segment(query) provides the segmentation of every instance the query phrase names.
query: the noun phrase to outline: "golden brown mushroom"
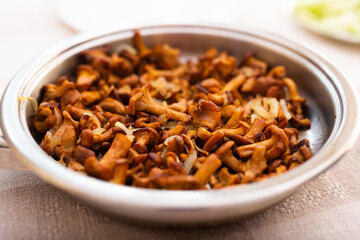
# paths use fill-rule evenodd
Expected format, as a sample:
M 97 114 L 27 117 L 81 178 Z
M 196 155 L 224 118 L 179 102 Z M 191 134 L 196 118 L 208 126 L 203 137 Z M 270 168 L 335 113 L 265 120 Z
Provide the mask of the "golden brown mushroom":
M 40 104 L 37 112 L 37 116 L 33 119 L 33 125 L 37 132 L 40 133 L 44 133 L 48 130 L 54 127 L 57 128 L 62 124 L 63 119 L 60 111 L 58 107 L 58 104 L 54 103 L 50 103 L 44 102 Z
M 193 124 L 198 127 L 204 127 L 208 128 L 212 130 L 220 123 L 221 117 L 221 108 L 220 108 L 213 103 L 214 102 L 204 100 L 200 100 L 196 106 L 193 106 L 195 105 L 189 107 L 189 114 L 192 116 L 193 120 Z
M 111 181 L 113 183 L 124 185 L 126 181 L 128 166 L 129 168 L 129 161 L 130 160 L 122 158 L 124 159 L 120 159 L 115 162 L 114 172 L 113 177 Z
M 274 149 L 278 148 L 277 142 L 281 142 L 283 143 L 282 147 L 283 145 L 282 151 L 280 151 L 279 155 L 286 150 L 286 146 L 288 146 L 288 139 L 284 131 L 275 125 L 271 125 L 265 130 L 265 134 L 271 135 L 271 137 L 264 141 L 259 142 L 251 144 L 238 147 L 236 150 L 239 156 L 242 158 L 251 156 L 256 147 L 261 146 L 265 146 L 265 148 L 272 151 Z
M 81 102 L 82 98 L 81 100 L 82 97 L 80 93 L 77 89 L 71 89 L 67 91 L 66 91 L 64 95 L 61 97 L 60 101 L 60 105 L 61 109 L 62 109 L 66 106 L 70 104 L 76 107 L 83 108 L 83 103 Z
M 214 93 L 219 93 L 222 88 L 221 84 L 220 83 L 217 79 L 213 78 L 211 78 L 203 80 L 200 84 L 201 87 L 207 90 L 207 92 Z
M 240 176 L 237 174 L 230 174 L 228 170 L 228 168 L 224 167 L 218 172 L 218 175 L 219 183 L 223 185 L 224 186 L 232 185 L 240 183 Z
M 217 75 L 224 79 L 225 78 L 229 77 L 235 68 L 236 66 L 236 62 L 234 57 L 230 56 L 225 52 L 221 52 L 223 53 L 220 53 L 219 57 L 215 58 L 212 62 L 214 69 L 216 72 L 215 76 L 217 76 Z
M 172 190 L 191 190 L 200 189 L 201 187 L 199 180 L 199 179 L 193 176 L 183 175 L 175 175 L 173 176 L 161 176 L 153 179 L 152 181 L 158 188 Z
M 246 123 L 242 123 L 240 122 L 241 125 L 238 128 L 234 129 L 230 129 L 222 128 L 221 130 L 225 135 L 226 137 L 233 138 L 234 136 L 238 136 L 241 135 L 241 136 L 245 134 L 248 128 L 248 125 Z
M 51 155 L 54 155 L 60 158 L 60 156 L 72 156 L 75 147 L 76 141 L 76 135 L 75 128 L 69 114 L 65 111 L 63 111 L 64 120 L 61 125 L 57 130 L 53 131 L 48 131 L 42 140 L 40 145 L 44 151 Z
M 159 140 L 159 136 L 156 130 L 155 130 L 151 128 L 142 128 L 138 129 L 133 133 L 135 137 L 135 143 L 133 147 L 134 150 L 140 153 L 143 153 L 148 152 L 147 144 L 148 146 L 148 144 L 153 146 L 156 145 Z
M 131 146 L 131 142 L 124 134 L 117 133 L 110 147 L 106 153 L 100 161 L 95 157 L 88 157 L 85 162 L 85 170 L 89 175 L 97 177 L 105 180 L 109 180 L 113 178 L 115 164 L 116 166 L 116 161 L 117 161 L 126 156 Z
M 269 92 L 270 94 L 273 88 L 270 87 L 275 87 L 280 92 L 277 92 L 279 97 L 282 97 L 284 94 L 282 88 L 281 88 L 283 83 L 279 80 L 275 79 L 271 77 L 261 77 L 257 78 L 251 92 L 254 95 L 259 94 L 262 96 L 266 96 L 271 97 L 267 95 Z M 276 96 L 270 96 L 273 97 L 278 97 Z
M 152 66 L 150 65 L 146 65 L 146 67 L 145 67 L 147 71 L 151 76 L 153 78 L 163 77 L 168 79 L 177 78 L 183 76 L 186 72 L 187 70 L 185 65 L 181 65 L 178 67 L 174 69 L 170 70 L 164 70 L 156 69 Z
M 285 78 L 284 77 L 283 82 L 288 89 L 290 94 L 290 99 L 294 101 L 301 102 L 301 103 L 305 102 L 305 99 L 300 96 L 297 89 L 295 82 L 291 79 L 289 78 Z
M 166 107 L 161 106 L 154 102 L 149 92 L 148 88 L 145 86 L 141 88 L 141 91 L 131 98 L 129 102 L 128 114 L 132 114 L 136 111 L 144 111 L 159 116 L 164 114 L 168 114 L 169 118 L 177 121 L 185 122 L 185 123 L 190 121 L 191 117 L 191 116 L 187 115 L 187 114 L 176 111 L 173 110 Z
M 203 148 L 203 150 L 208 152 L 212 152 L 217 145 L 221 144 L 224 140 L 225 135 L 223 131 L 221 130 L 219 130 L 212 133 L 210 138 L 208 139 Z
M 158 45 L 154 46 L 151 50 L 151 53 L 148 58 L 152 62 L 160 69 L 174 69 L 178 64 L 178 56 L 180 52 L 179 49 L 173 48 L 166 44 L 162 44 L 164 45 Z
M 291 159 L 295 159 L 299 162 L 301 163 L 304 162 L 311 157 L 312 157 L 312 153 L 308 146 L 305 144 L 303 145 L 297 149 L 297 151 L 291 155 L 287 155 L 284 159 L 284 163 L 289 163 Z
M 286 75 L 286 70 L 284 66 L 280 65 L 279 66 L 273 67 L 267 74 L 267 76 L 275 78 L 280 79 L 284 78 Z
M 216 153 L 216 155 L 220 158 L 228 151 L 234 146 L 235 142 L 233 141 L 228 141 L 226 142 L 219 147 L 218 148 L 215 153 Z
M 122 131 L 118 128 L 116 127 L 112 127 L 106 130 L 106 131 L 99 134 L 94 134 L 93 137 L 92 144 L 100 144 L 104 142 L 109 141 L 115 137 L 116 133 Z
M 121 77 L 125 77 L 131 75 L 133 71 L 133 67 L 131 62 L 127 59 L 123 57 L 121 57 L 117 54 L 116 53 L 111 55 L 110 70 L 114 73 Z
M 245 109 L 240 107 L 239 106 L 233 113 L 230 118 L 227 122 L 225 126 L 227 128 L 232 129 L 230 128 L 235 128 L 239 127 L 240 124 L 244 124 L 242 123 L 243 117 L 243 113 L 244 115 Z
M 216 154 L 212 154 L 210 155 L 209 155 L 203 164 L 197 171 L 194 176 L 194 177 L 198 179 L 201 186 L 204 186 L 209 180 L 212 174 L 214 174 L 217 169 L 221 166 L 221 162 L 218 158 Z
M 256 82 L 256 80 L 253 76 L 252 78 L 248 78 L 244 83 L 241 88 L 241 92 L 248 93 L 250 93 L 254 87 Z
M 264 145 L 260 145 L 255 148 L 251 158 L 247 161 L 245 162 L 239 161 L 239 167 L 240 171 L 244 173 L 248 171 L 251 171 L 255 176 L 261 174 L 267 167 L 267 160 L 265 156 L 266 151 L 266 147 Z
M 134 34 L 134 39 L 133 37 L 135 48 L 139 51 L 139 55 L 141 58 L 144 57 L 148 56 L 151 52 L 145 45 L 142 38 L 139 33 L 139 31 L 135 31 Z
M 182 99 L 178 102 L 174 103 L 170 105 L 168 105 L 168 108 L 176 111 L 184 113 L 187 112 L 188 107 L 187 102 L 185 99 Z
M 110 112 L 112 113 L 123 114 L 125 109 L 124 105 L 119 101 L 115 100 L 116 99 L 110 98 L 108 97 L 101 101 L 98 105 L 105 110 Z
M 227 82 L 225 86 L 224 85 L 220 92 L 223 93 L 227 92 L 228 91 L 232 91 L 236 90 L 244 83 L 246 79 L 245 75 L 241 73 Z
M 228 106 L 223 106 L 221 109 L 221 116 L 224 118 L 229 118 L 233 116 L 235 114 L 237 107 L 236 105 L 226 105 Z
M 82 94 L 81 95 L 82 101 L 85 106 L 88 106 L 93 104 L 101 100 L 101 95 L 99 91 L 84 91 L 80 93 Z M 72 103 L 68 103 L 66 104 L 70 104 Z
M 99 80 L 100 76 L 98 72 L 90 66 L 88 65 L 80 65 L 77 70 L 76 79 L 76 86 L 78 90 L 83 91 L 89 89 L 92 84 L 96 81 Z
M 45 93 L 44 98 L 47 99 L 52 99 L 62 97 L 68 90 L 73 89 L 75 88 L 75 84 L 72 82 L 66 77 L 60 77 L 56 84 L 46 84 L 44 88 L 45 88 Z
M 240 160 L 237 159 L 233 154 L 232 150 L 228 149 L 230 150 L 225 151 L 220 157 L 221 161 L 224 163 L 234 171 L 236 172 L 240 172 L 239 164 Z
M 107 73 L 109 68 L 110 62 L 111 61 L 109 55 L 108 57 L 109 48 L 107 47 L 104 47 L 100 48 L 87 50 L 81 53 L 80 52 L 80 56 L 84 57 L 87 63 L 90 64 L 96 70 L 100 73 L 105 74 Z
M 253 141 L 254 143 L 255 138 L 257 133 L 262 132 L 266 126 L 266 122 L 263 120 L 259 118 L 255 118 L 254 122 L 253 123 L 246 134 L 245 137 Z
M 248 66 L 255 68 L 261 69 L 260 70 L 262 75 L 264 75 L 266 73 L 267 69 L 267 64 L 265 62 L 258 59 L 252 56 L 252 54 L 248 54 L 245 58 L 243 62 L 243 65 Z
M 177 123 L 171 130 L 166 130 L 166 129 L 161 132 L 160 137 L 160 142 L 162 142 L 164 141 L 171 136 L 175 135 L 179 135 L 185 132 L 186 130 L 185 126 L 181 123 Z
M 84 166 L 74 159 L 70 157 L 65 156 L 64 158 L 63 156 L 63 160 L 64 162 L 68 168 L 73 170 L 77 172 L 84 173 L 85 173 Z
M 79 120 L 80 120 L 81 117 L 85 114 L 91 114 L 89 115 L 93 114 L 92 111 L 84 109 L 79 108 L 69 104 L 65 108 L 70 114 L 74 119 Z
M 152 122 L 148 123 L 149 119 L 150 118 L 143 117 L 145 118 L 138 118 L 134 123 L 134 127 L 137 128 L 144 128 L 142 127 L 157 129 L 155 130 L 159 130 L 161 126 L 160 122 L 156 121 L 157 122 Z
M 77 145 L 74 150 L 74 154 L 73 156 L 77 161 L 83 165 L 85 164 L 86 157 L 87 158 L 92 156 L 94 157 L 96 156 L 94 152 L 91 150 L 87 148 L 80 145 Z
M 199 127 L 197 130 L 197 137 L 201 139 L 201 140 L 205 142 L 208 141 L 208 140 L 211 136 L 211 132 L 210 132 L 203 127 Z

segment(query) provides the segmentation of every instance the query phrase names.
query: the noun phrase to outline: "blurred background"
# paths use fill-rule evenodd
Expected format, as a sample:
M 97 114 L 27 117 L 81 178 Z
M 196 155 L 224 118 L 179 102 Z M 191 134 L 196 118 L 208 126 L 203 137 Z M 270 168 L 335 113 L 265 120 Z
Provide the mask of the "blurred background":
M 25 63 L 51 46 L 79 32 L 103 30 L 109 28 L 117 28 L 122 29 L 161 24 L 200 24 L 241 28 L 242 26 L 259 29 L 275 33 L 299 43 L 317 52 L 333 63 L 350 78 L 358 90 L 360 89 L 360 72 L 358 68 L 360 61 L 360 0 L 304 0 L 300 1 L 292 0 L 225 0 L 221 1 L 205 0 L 187 0 L 177 1 L 155 0 L 150 1 L 142 0 L 123 1 L 109 0 L 36 0 L 29 1 L 14 0 L 10 1 L 1 1 L 0 6 L 0 45 L 2 73 L 0 80 L 0 96 L 11 78 Z M 357 33 L 352 35 L 341 33 L 342 29 L 348 32 Z M 341 42 L 330 37 L 341 38 Z M 323 21 L 325 16 L 333 16 Z

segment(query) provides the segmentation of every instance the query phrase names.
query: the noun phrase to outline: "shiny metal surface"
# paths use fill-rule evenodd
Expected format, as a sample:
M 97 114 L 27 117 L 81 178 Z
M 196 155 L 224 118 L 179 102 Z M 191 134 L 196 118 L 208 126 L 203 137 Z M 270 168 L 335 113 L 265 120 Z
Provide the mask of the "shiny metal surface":
M 17 98 L 21 95 L 38 97 L 43 84 L 55 81 L 60 75 L 71 73 L 78 60 L 76 54 L 86 49 L 106 44 L 113 48 L 122 43 L 130 43 L 133 31 L 110 31 L 102 33 L 79 35 L 50 49 L 24 67 L 11 81 L 3 97 L 1 108 L 1 126 L 7 141 L 19 158 L 38 175 L 47 181 L 90 205 L 107 213 L 127 219 L 133 222 L 160 225 L 185 225 L 189 226 L 215 224 L 247 216 L 270 206 L 290 195 L 302 184 L 319 174 L 340 159 L 354 144 L 359 134 L 359 108 L 357 96 L 353 88 L 338 70 L 321 57 L 297 44 L 271 34 L 247 29 L 234 30 L 199 26 L 159 26 L 140 29 L 147 44 L 151 46 L 156 43 L 167 43 L 181 49 L 183 53 L 182 58 L 187 59 L 198 55 L 210 47 L 216 47 L 240 58 L 246 53 L 250 51 L 273 66 L 280 64 L 285 66 L 290 77 L 295 79 L 302 95 L 308 99 L 309 115 L 313 124 L 311 129 L 303 132 L 301 136 L 309 139 L 315 155 L 307 162 L 293 170 L 263 182 L 210 191 L 167 191 L 143 189 L 115 185 L 71 171 L 51 159 L 38 145 L 31 134 L 28 123 L 32 113 L 31 104 L 26 102 L 18 102 Z

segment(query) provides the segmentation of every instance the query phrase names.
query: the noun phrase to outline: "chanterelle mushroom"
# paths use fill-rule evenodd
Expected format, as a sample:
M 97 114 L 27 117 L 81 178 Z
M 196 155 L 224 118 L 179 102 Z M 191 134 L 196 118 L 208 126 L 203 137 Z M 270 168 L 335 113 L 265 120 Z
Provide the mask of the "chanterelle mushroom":
M 69 89 L 73 89 L 75 88 L 75 84 L 72 82 L 66 77 L 60 77 L 56 84 L 46 84 L 45 87 L 45 93 L 44 97 L 45 99 L 49 99 L 58 98 L 64 95 Z
M 143 153 L 148 152 L 147 144 L 154 146 L 156 145 L 159 140 L 159 136 L 156 130 L 155 130 L 151 128 L 141 128 L 134 131 L 133 135 L 135 136 L 135 143 L 133 147 L 133 149 L 140 153 Z
M 77 88 L 81 91 L 87 90 L 93 83 L 94 82 L 100 78 L 99 73 L 90 66 L 86 65 L 82 65 L 78 67 L 77 73 L 76 84 Z
M 70 115 L 67 111 L 63 111 L 64 120 L 61 125 L 58 129 L 52 129 L 47 131 L 43 139 L 39 145 L 49 154 L 54 155 L 60 158 L 61 155 L 66 156 L 72 156 L 75 147 L 76 141 L 76 137 L 75 128 L 71 119 Z
M 255 148 L 251 158 L 246 162 L 239 161 L 239 169 L 244 173 L 248 171 L 250 171 L 255 175 L 257 175 L 261 173 L 266 169 L 267 165 L 267 160 L 265 156 L 266 151 L 266 147 L 264 145 L 260 145 Z
M 214 102 L 204 100 L 200 100 L 195 107 L 194 105 L 193 105 L 189 107 L 189 113 L 193 118 L 193 124 L 198 127 L 205 127 L 211 130 L 215 130 L 213 129 L 220 123 L 221 117 L 221 108 L 220 108 L 213 103 Z
M 54 127 L 57 128 L 61 125 L 63 121 L 61 113 L 58 107 L 58 104 L 54 103 L 50 103 L 44 102 L 40 104 L 37 112 L 37 116 L 33 119 L 33 124 L 37 132 L 41 133 L 45 133 L 48 130 Z
M 170 108 L 158 105 L 151 97 L 148 87 L 145 86 L 141 88 L 141 90 L 136 95 L 131 98 L 129 102 L 128 113 L 132 114 L 136 111 L 144 111 L 159 116 L 164 114 L 168 114 L 169 118 L 177 121 L 185 122 L 189 122 L 191 118 L 191 116 L 187 115 L 187 114 L 170 109 Z
M 109 180 L 113 177 L 113 173 L 115 165 L 117 160 L 119 160 L 127 155 L 127 153 L 130 148 L 132 144 L 130 140 L 123 134 L 117 133 L 110 147 L 106 153 L 99 162 L 96 157 L 88 157 L 85 162 L 85 171 L 89 174 L 93 176 L 101 178 L 105 180 Z
M 251 156 L 256 147 L 260 146 L 264 146 L 267 150 L 267 153 L 271 152 L 278 148 L 279 146 L 277 145 L 279 142 L 282 143 L 280 151 L 276 151 L 278 156 L 283 152 L 284 152 L 286 147 L 289 145 L 289 141 L 284 131 L 275 125 L 271 125 L 265 130 L 265 134 L 267 134 L 271 136 L 269 139 L 259 142 L 251 144 L 238 147 L 236 150 L 238 154 L 241 158 Z

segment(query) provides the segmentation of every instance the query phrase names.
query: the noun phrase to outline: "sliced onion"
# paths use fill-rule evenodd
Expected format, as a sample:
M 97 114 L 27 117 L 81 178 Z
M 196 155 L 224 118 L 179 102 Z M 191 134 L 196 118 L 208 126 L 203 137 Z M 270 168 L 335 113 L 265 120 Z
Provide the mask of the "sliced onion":
M 169 115 L 167 114 L 163 114 L 158 117 L 166 124 L 169 119 Z M 163 129 L 165 126 L 162 127 L 162 128 Z
M 183 138 L 179 135 L 175 135 L 171 136 L 165 139 L 164 144 L 167 146 L 169 142 L 170 140 L 171 142 L 171 140 L 176 138 L 177 139 L 183 144 L 184 144 L 184 142 Z
M 184 167 L 186 171 L 186 172 L 188 175 L 191 170 L 194 164 L 197 157 L 197 153 L 195 149 L 195 148 L 194 146 L 191 150 L 191 151 L 187 159 L 186 159 L 184 163 Z
M 172 95 L 172 92 L 170 90 L 165 97 L 165 99 L 169 99 Z
M 261 117 L 254 113 L 252 114 L 251 115 L 251 122 L 252 124 L 255 120 L 257 118 L 261 119 Z
M 66 167 L 66 164 L 63 159 L 65 155 L 64 154 L 63 152 L 60 157 L 60 160 L 58 162 L 62 165 Z
M 273 118 L 271 114 L 265 110 L 266 109 L 262 106 L 261 101 L 261 99 L 257 99 L 257 101 L 254 101 L 254 102 L 251 107 L 252 107 L 253 110 L 256 114 L 265 119 L 271 119 Z
M 287 102 L 283 99 L 280 99 L 280 105 L 282 109 L 282 111 L 283 111 L 286 118 L 288 120 L 292 118 L 290 113 L 287 108 L 286 103 Z
M 93 130 L 94 135 L 99 135 L 106 131 L 106 129 L 99 127 L 101 128 L 97 128 Z
M 208 154 L 209 156 L 209 152 L 206 151 L 197 146 L 196 143 L 193 142 L 193 144 L 196 150 L 202 154 L 207 156 Z
M 97 128 L 101 128 L 101 122 L 100 121 L 93 113 L 89 112 L 84 112 L 83 115 L 87 115 L 93 118 L 97 126 Z
M 128 44 L 122 44 L 120 45 L 116 48 L 114 52 L 119 53 L 124 50 L 125 50 L 133 55 L 137 55 L 137 50 L 135 48 Z
M 118 121 L 115 123 L 115 127 L 116 126 L 120 128 L 126 133 L 126 137 L 132 142 L 134 141 L 135 137 L 133 134 L 133 132 L 137 130 L 138 129 L 129 130 L 125 125 Z
M 57 146 L 61 145 L 61 137 L 56 135 L 54 136 L 50 139 L 50 143 L 52 147 L 51 149 L 55 148 L 55 146 Z
M 162 105 L 162 101 L 153 97 L 152 99 L 156 104 L 161 105 Z
M 145 103 L 141 101 L 137 101 L 136 100 L 135 105 L 136 110 L 142 111 L 142 110 L 146 109 L 148 105 Z
M 51 153 L 53 153 L 54 148 L 57 146 L 61 145 L 61 137 L 56 135 L 49 131 L 47 131 L 44 137 L 44 144 L 48 146 L 49 148 Z
M 165 155 L 167 151 L 167 147 L 165 146 L 163 146 L 161 150 L 161 154 L 159 154 L 163 157 L 165 157 Z
M 163 77 L 159 77 L 155 80 L 151 81 L 151 83 L 150 83 L 153 88 L 157 89 L 161 88 L 165 88 L 167 85 L 168 84 L 165 78 Z
M 189 146 L 190 144 L 191 149 L 187 159 L 184 162 L 184 169 L 185 169 L 187 174 L 189 174 L 194 164 L 197 157 L 197 152 L 194 145 L 193 140 L 192 142 L 191 138 L 184 134 L 181 135 L 187 143 Z
M 179 90 L 180 89 L 179 85 L 175 84 L 171 82 L 168 82 L 165 77 L 161 76 L 157 78 L 157 79 L 150 82 L 151 86 L 155 89 L 165 89 L 167 90 L 167 94 L 165 97 L 165 99 L 167 99 L 171 97 L 173 92 L 175 92 Z
M 276 98 L 269 98 L 267 99 L 269 108 L 269 113 L 275 118 L 279 117 L 278 116 L 279 107 L 279 103 Z
M 21 96 L 18 98 L 18 102 L 19 100 L 20 102 L 25 100 L 29 100 L 31 103 L 34 113 L 35 114 L 37 113 L 38 109 L 38 103 L 36 99 L 36 98 L 28 96 Z
M 161 104 L 162 107 L 166 107 L 167 109 L 168 106 L 166 101 L 162 101 Z

